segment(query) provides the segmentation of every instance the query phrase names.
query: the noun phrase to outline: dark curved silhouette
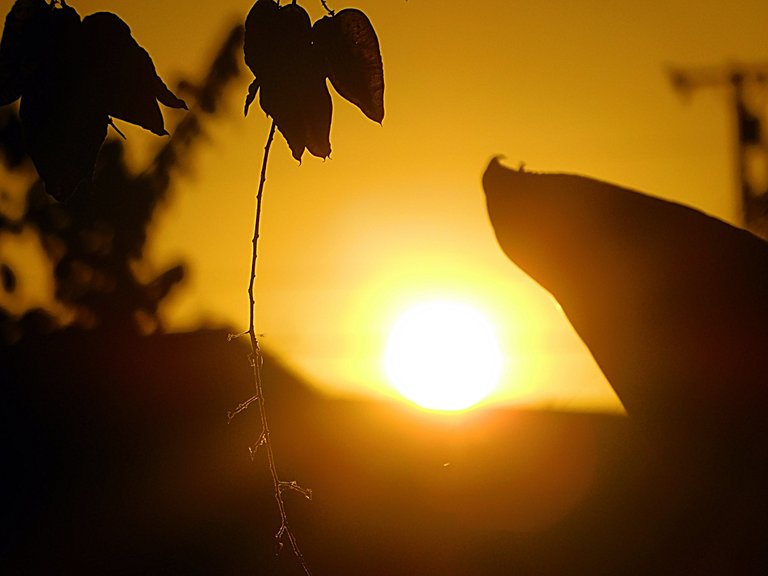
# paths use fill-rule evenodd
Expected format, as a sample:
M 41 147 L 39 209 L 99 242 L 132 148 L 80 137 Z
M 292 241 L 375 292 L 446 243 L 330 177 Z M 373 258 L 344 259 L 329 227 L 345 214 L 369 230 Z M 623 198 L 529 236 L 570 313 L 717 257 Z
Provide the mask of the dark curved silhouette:
M 664 512 L 628 507 L 615 522 L 645 527 L 631 533 L 636 540 L 647 539 L 639 554 L 625 556 L 623 568 L 640 567 L 654 553 L 664 557 L 671 573 L 676 565 L 684 573 L 757 573 L 766 567 L 764 520 L 768 495 L 766 467 L 768 350 L 768 244 L 749 233 L 690 208 L 586 177 L 563 174 L 540 174 L 505 168 L 494 158 L 483 176 L 490 218 L 501 247 L 510 259 L 554 296 L 618 394 L 632 420 L 647 439 L 655 454 L 648 463 L 652 478 L 647 481 Z

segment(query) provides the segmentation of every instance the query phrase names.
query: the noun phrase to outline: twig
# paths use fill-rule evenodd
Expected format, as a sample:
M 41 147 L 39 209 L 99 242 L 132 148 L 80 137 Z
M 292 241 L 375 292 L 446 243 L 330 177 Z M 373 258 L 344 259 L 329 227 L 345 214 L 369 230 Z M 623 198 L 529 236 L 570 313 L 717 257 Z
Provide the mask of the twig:
M 266 170 L 271 146 L 275 133 L 276 125 L 274 120 L 271 125 L 264 150 L 257 196 L 256 214 L 252 242 L 252 257 L 248 292 L 250 308 L 248 333 L 251 344 L 251 353 L 250 360 L 253 372 L 254 396 L 245 402 L 246 406 L 255 400 L 258 405 L 262 430 L 257 442 L 249 448 L 252 458 L 259 447 L 264 446 L 267 454 L 268 463 L 273 485 L 274 495 L 280 515 L 280 526 L 275 535 L 278 551 L 283 547 L 283 538 L 287 537 L 293 553 L 297 558 L 305 574 L 311 576 L 311 573 L 289 525 L 282 493 L 286 488 L 300 492 L 307 498 L 311 498 L 311 490 L 302 488 L 294 481 L 287 482 L 279 479 L 270 433 L 264 398 L 261 374 L 263 360 L 255 329 L 254 313 L 255 309 L 254 287 L 256 276 L 256 267 L 258 252 L 258 244 L 262 207 L 262 199 L 266 176 Z M 235 414 L 242 410 L 235 408 Z

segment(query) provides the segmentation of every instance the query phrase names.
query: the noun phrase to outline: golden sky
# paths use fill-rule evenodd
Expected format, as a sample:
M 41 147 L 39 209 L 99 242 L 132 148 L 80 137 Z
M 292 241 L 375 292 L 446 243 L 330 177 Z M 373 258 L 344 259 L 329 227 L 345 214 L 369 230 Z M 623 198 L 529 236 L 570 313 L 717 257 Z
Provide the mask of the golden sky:
M 264 334 L 261 343 L 312 382 L 334 393 L 392 395 L 383 378 L 380 358 L 389 325 L 407 304 L 433 296 L 450 296 L 474 302 L 494 319 L 509 357 L 502 387 L 493 400 L 550 406 L 613 410 L 620 406 L 588 353 L 548 295 L 511 264 L 498 248 L 486 214 L 480 176 L 491 156 L 503 153 L 511 166 L 524 161 L 530 170 L 578 172 L 679 201 L 732 221 L 737 213 L 732 171 L 731 125 L 725 90 L 698 90 L 687 103 L 672 88 L 665 72 L 667 65 L 704 66 L 768 61 L 768 3 L 757 1 L 686 2 L 671 0 L 642 2 L 572 1 L 513 2 L 496 0 L 475 3 L 420 0 L 361 0 L 347 5 L 330 0 L 331 8 L 358 7 L 367 13 L 377 30 L 384 58 L 386 117 L 379 127 L 334 94 L 333 158 L 324 162 L 307 155 L 299 167 L 279 134 L 272 149 L 265 199 L 257 284 L 257 330 Z M 249 79 L 244 77 L 227 114 L 211 132 L 211 143 L 196 152 L 193 175 L 179 180 L 173 200 L 158 212 L 149 254 L 159 270 L 181 257 L 189 262 L 188 281 L 163 311 L 172 330 L 225 324 L 237 331 L 247 328 L 247 288 L 254 205 L 259 165 L 269 123 L 259 108 L 243 119 L 241 109 Z M 100 10 L 115 10 L 131 27 L 135 38 L 152 54 L 158 71 L 171 86 L 181 76 L 195 78 L 233 23 L 244 18 L 251 4 L 237 0 L 211 2 L 70 0 L 82 16 Z M 126 127 L 134 155 L 141 157 L 147 139 L 138 130 Z M 319 0 L 300 2 L 314 18 L 323 15 Z

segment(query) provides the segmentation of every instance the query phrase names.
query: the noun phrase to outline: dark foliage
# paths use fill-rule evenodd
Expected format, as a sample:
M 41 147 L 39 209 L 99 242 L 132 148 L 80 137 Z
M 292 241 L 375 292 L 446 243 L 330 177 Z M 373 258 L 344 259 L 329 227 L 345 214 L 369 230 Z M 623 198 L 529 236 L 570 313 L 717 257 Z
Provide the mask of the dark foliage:
M 381 122 L 384 116 L 383 97 L 384 86 L 382 61 L 377 36 L 367 17 L 360 10 L 350 9 L 322 18 L 312 26 L 307 12 L 297 4 L 278 5 L 274 0 L 257 0 L 246 17 L 244 48 L 245 61 L 255 77 L 249 88 L 245 103 L 245 115 L 260 90 L 260 106 L 275 122 L 278 129 L 286 139 L 295 159 L 300 160 L 305 149 L 315 156 L 325 158 L 331 154 L 330 135 L 332 104 L 326 81 L 328 77 L 341 96 L 357 106 L 372 120 Z
M 158 305 L 183 278 L 183 267 L 178 263 L 147 282 L 137 278 L 134 265 L 142 260 L 149 225 L 156 207 L 169 193 L 173 171 L 187 168 L 186 159 L 193 144 L 201 140 L 204 118 L 220 111 L 222 94 L 240 72 L 238 64 L 243 32 L 242 27 L 236 27 L 228 36 L 200 86 L 191 90 L 201 105 L 184 117 L 176 128 L 174 136 L 159 150 L 152 165 L 144 173 L 134 174 L 125 165 L 123 140 L 107 140 L 100 150 L 93 179 L 93 194 L 75 195 L 66 203 L 55 202 L 44 192 L 41 182 L 36 183 L 27 195 L 27 210 L 21 221 L 0 220 L 0 229 L 15 230 L 31 225 L 39 232 L 44 247 L 55 266 L 56 298 L 75 314 L 75 323 L 81 327 L 121 329 L 131 332 L 151 332 L 161 328 L 158 312 Z M 0 146 L 7 164 L 23 170 L 30 162 L 18 137 L 20 122 L 12 107 L 0 108 L 0 126 L 9 128 L 0 132 L 7 135 Z M 13 340 L 52 329 L 55 325 L 52 319 L 42 320 L 43 312 L 33 311 L 25 318 L 15 318 L 5 315 L 0 322 L 0 340 Z M 2 281 L 6 289 L 14 287 L 17 274 L 6 264 L 2 264 Z M 111 16 L 103 16 L 115 23 Z
M 172 94 L 158 76 L 150 57 L 133 39 L 129 27 L 117 16 L 110 13 L 96 13 L 81 20 L 77 12 L 63 1 L 47 3 L 42 0 L 17 0 L 6 18 L 0 49 L 0 105 L 10 104 L 21 97 L 20 114 L 26 148 L 46 186 L 46 191 L 58 200 L 68 200 L 78 188 L 88 184 L 92 176 L 98 152 L 107 135 L 107 128 L 114 117 L 139 125 L 159 135 L 167 135 L 157 101 L 174 108 L 186 108 L 186 104 Z

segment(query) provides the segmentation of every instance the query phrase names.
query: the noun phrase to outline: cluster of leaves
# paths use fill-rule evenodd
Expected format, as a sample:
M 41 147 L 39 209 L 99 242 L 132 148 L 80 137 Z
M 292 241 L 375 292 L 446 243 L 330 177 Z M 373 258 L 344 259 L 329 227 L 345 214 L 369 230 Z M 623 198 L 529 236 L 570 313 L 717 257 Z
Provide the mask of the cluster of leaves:
M 383 68 L 378 39 L 368 17 L 358 9 L 345 9 L 322 18 L 312 24 L 307 12 L 295 2 L 281 6 L 273 0 L 257 0 L 246 18 L 244 46 L 245 61 L 255 77 L 249 88 L 245 106 L 245 115 L 260 89 L 260 107 L 271 117 L 287 141 L 294 158 L 300 161 L 305 149 L 314 156 L 325 158 L 331 154 L 330 135 L 332 104 L 326 77 L 341 96 L 356 106 L 371 120 L 381 123 L 384 116 L 383 94 L 384 90 Z
M 21 98 L 20 112 L 26 149 L 45 184 L 47 192 L 59 200 L 69 199 L 82 183 L 90 181 L 99 151 L 114 117 L 140 126 L 158 135 L 167 135 L 158 102 L 173 108 L 186 108 L 186 104 L 169 90 L 157 74 L 149 54 L 135 41 L 127 24 L 113 13 L 99 12 L 83 18 L 63 0 L 17 0 L 6 18 L 0 45 L 0 106 L 10 104 Z
M 164 142 L 148 168 L 139 174 L 131 172 L 125 162 L 123 140 L 109 137 L 102 146 L 94 168 L 93 187 L 99 192 L 91 196 L 74 195 L 67 203 L 57 202 L 46 193 L 39 179 L 28 192 L 25 214 L 16 220 L 0 214 L 0 232 L 17 233 L 29 226 L 39 233 L 43 246 L 54 265 L 55 299 L 74 314 L 73 323 L 78 327 L 141 333 L 162 330 L 158 309 L 163 300 L 184 275 L 184 267 L 179 262 L 148 280 L 137 275 L 137 266 L 143 262 L 148 229 L 157 206 L 170 192 L 173 174 L 188 167 L 189 152 L 205 138 L 206 123 L 211 116 L 221 112 L 222 101 L 242 71 L 240 66 L 243 35 L 243 26 L 237 26 L 229 34 L 200 83 L 185 82 L 185 95 L 190 94 L 196 104 L 175 128 L 173 136 Z M 15 106 L 0 107 L 0 162 L 10 171 L 33 171 L 22 134 L 22 124 Z M 11 342 L 23 337 L 32 337 L 56 329 L 56 321 L 42 310 L 32 310 L 19 319 L 0 310 L 0 342 Z M 9 294 L 23 289 L 24 273 L 0 260 L 0 289 Z

